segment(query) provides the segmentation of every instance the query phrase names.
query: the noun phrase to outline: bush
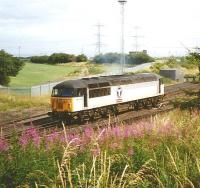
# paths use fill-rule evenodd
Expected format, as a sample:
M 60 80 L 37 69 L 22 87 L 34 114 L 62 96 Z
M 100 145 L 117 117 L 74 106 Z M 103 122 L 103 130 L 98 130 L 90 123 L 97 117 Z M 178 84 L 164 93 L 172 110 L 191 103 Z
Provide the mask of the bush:
M 56 53 L 52 54 L 49 58 L 49 60 L 48 60 L 50 64 L 63 63 L 74 62 L 76 61 L 76 57 L 74 55 L 62 53 Z
M 34 56 L 32 57 L 31 57 L 30 61 L 33 63 L 46 64 L 48 63 L 49 56 Z
M 86 56 L 83 54 L 79 55 L 76 57 L 76 62 L 86 62 L 87 60 L 87 56 Z
M 8 77 L 5 72 L 0 72 L 0 85 L 8 86 L 10 81 L 9 75 Z
M 109 53 L 105 54 L 104 55 L 102 54 L 98 55 L 93 58 L 93 62 L 100 64 L 105 63 L 120 63 L 120 54 L 116 53 Z
M 163 63 L 154 63 L 150 68 L 152 72 L 159 74 L 160 70 L 161 69 L 165 67 L 165 64 Z
M 135 53 L 130 53 L 128 57 L 129 58 L 128 60 L 129 64 L 140 64 L 145 63 L 152 62 L 155 60 L 147 54 L 143 52 L 137 52 Z

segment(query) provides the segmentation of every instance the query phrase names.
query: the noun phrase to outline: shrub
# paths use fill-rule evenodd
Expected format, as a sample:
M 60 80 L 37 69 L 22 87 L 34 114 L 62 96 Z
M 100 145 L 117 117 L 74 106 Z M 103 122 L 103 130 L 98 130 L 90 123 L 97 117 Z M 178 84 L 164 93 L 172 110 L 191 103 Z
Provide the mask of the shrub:
M 87 60 L 87 56 L 83 54 L 76 56 L 76 62 L 86 62 Z
M 143 52 L 136 52 L 134 53 L 130 53 L 128 57 L 128 63 L 131 64 L 140 64 L 145 63 L 152 62 L 155 60 L 147 54 Z
M 32 57 L 31 57 L 30 61 L 33 63 L 46 64 L 48 63 L 49 56 L 34 56 Z

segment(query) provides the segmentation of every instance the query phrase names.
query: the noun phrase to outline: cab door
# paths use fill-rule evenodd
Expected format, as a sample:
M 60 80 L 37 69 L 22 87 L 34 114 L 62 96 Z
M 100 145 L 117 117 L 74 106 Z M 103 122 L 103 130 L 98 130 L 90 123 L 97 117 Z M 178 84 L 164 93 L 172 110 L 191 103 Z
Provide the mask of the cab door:
M 84 107 L 88 107 L 88 101 L 87 92 L 87 88 L 85 88 L 83 89 L 84 101 Z
M 88 107 L 88 101 L 87 92 L 87 88 L 81 88 L 77 90 L 78 96 L 83 96 L 84 100 L 84 107 Z

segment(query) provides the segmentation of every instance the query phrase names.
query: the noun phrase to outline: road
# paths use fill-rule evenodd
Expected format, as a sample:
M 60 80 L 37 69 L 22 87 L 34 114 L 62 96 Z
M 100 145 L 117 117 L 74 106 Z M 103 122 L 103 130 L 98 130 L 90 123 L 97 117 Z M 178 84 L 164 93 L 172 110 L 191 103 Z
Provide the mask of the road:
M 129 68 L 125 68 L 125 72 L 135 72 L 145 69 L 149 68 L 151 66 L 153 66 L 151 65 L 155 62 L 150 62 L 152 63 L 146 63 L 139 65 L 138 65 L 134 67 Z

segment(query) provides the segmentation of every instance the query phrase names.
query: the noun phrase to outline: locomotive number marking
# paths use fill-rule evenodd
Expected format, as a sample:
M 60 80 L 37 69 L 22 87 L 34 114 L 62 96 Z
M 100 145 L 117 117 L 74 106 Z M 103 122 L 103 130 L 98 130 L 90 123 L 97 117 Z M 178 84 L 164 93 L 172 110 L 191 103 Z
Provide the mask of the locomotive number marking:
M 117 103 L 119 103 L 123 102 L 122 99 L 122 88 L 120 87 L 118 87 L 117 92 Z

